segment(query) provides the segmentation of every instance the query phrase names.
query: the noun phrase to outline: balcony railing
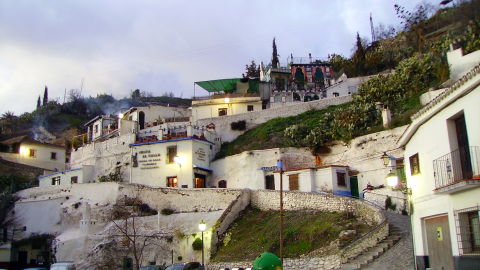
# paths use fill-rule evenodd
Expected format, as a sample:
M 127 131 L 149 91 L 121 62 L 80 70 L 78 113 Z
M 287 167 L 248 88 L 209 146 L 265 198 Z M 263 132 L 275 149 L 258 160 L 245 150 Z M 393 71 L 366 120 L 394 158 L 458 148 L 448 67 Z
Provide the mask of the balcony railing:
M 455 189 L 454 185 L 468 182 L 470 180 L 480 180 L 480 147 L 476 146 L 460 148 L 433 161 L 434 174 L 436 189 L 438 191 L 444 191 L 442 189 L 448 187 Z

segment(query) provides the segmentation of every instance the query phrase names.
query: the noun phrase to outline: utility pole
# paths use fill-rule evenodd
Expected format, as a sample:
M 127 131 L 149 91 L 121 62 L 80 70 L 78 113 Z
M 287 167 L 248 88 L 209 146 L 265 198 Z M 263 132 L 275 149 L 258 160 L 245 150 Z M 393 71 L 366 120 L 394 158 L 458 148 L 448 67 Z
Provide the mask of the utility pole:
M 284 173 L 283 166 L 283 162 L 281 157 L 277 162 L 277 167 L 280 171 L 280 245 L 280 249 L 279 253 L 281 262 L 283 267 L 283 222 L 284 224 L 283 215 L 283 171 Z

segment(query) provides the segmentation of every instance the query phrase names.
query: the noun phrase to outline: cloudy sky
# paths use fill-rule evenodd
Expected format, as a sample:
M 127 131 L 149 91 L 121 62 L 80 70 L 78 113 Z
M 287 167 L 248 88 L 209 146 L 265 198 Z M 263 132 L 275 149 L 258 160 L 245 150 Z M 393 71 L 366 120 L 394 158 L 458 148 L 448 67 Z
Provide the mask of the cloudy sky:
M 177 96 L 192 97 L 194 81 L 239 77 L 244 71 L 245 64 L 252 60 L 270 62 L 272 39 L 276 37 L 281 62 L 285 62 L 290 53 L 297 57 L 311 55 L 325 58 L 330 53 L 351 54 L 357 30 L 363 37 L 370 37 L 369 15 L 372 11 L 375 25 L 380 23 L 398 25 L 393 5 L 397 3 L 410 9 L 417 5 L 420 1 L 408 0 L 339 0 L 335 1 L 317 0 L 290 1 L 284 0 L 120 0 L 47 0 L 43 1 L 27 0 L 1 0 L 0 5 L 0 114 L 8 110 L 20 114 L 34 109 L 38 95 L 43 94 L 45 84 L 49 89 L 49 97 L 63 102 L 65 89 L 82 88 L 82 94 L 86 96 L 107 93 L 119 98 L 130 95 L 131 90 L 138 88 L 158 95 L 171 91 Z M 207 94 L 197 87 L 197 95 Z

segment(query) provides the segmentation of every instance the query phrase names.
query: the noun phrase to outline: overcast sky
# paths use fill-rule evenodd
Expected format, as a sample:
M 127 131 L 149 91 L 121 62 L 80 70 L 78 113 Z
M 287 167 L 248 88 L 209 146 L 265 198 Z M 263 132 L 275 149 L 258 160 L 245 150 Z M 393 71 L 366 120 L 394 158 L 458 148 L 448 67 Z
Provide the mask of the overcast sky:
M 346 0 L 328 1 L 324 0 L 298 1 L 276 0 L 218 0 L 214 1 L 198 0 L 75 0 L 1 0 L 0 5 L 0 114 L 8 110 L 20 114 L 35 108 L 38 95 L 43 95 L 44 85 L 48 86 L 50 99 L 63 100 L 65 89 L 80 88 L 83 80 L 82 94 L 86 96 L 106 93 L 118 98 L 128 96 L 132 90 L 137 88 L 158 95 L 172 91 L 176 96 L 189 97 L 193 96 L 193 83 L 197 81 L 239 77 L 244 71 L 245 64 L 252 60 L 267 62 L 271 61 L 272 40 L 275 36 L 281 62 L 285 63 L 291 52 L 296 57 L 311 55 L 326 58 L 330 52 L 350 56 L 357 30 L 362 37 L 370 37 L 369 13 L 373 14 L 374 24 L 399 25 L 393 6 L 396 2 L 410 10 L 420 2 L 412 0 Z M 197 86 L 195 95 L 205 95 L 208 93 Z

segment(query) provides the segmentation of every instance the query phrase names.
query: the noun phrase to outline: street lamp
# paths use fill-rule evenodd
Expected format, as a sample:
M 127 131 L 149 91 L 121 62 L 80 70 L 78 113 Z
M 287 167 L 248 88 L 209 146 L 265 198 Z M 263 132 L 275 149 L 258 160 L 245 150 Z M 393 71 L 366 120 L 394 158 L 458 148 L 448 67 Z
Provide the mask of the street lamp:
M 389 165 L 390 159 L 390 157 L 385 151 L 381 157 L 382 160 L 385 167 L 387 167 Z
M 199 223 L 198 227 L 199 229 L 202 233 L 202 266 L 204 266 L 204 232 L 206 229 L 206 224 L 203 220 Z
M 391 173 L 387 174 L 386 179 L 387 179 L 387 183 L 391 188 L 392 186 L 392 188 L 397 186 L 398 184 L 398 176 L 393 172 L 389 172 Z

